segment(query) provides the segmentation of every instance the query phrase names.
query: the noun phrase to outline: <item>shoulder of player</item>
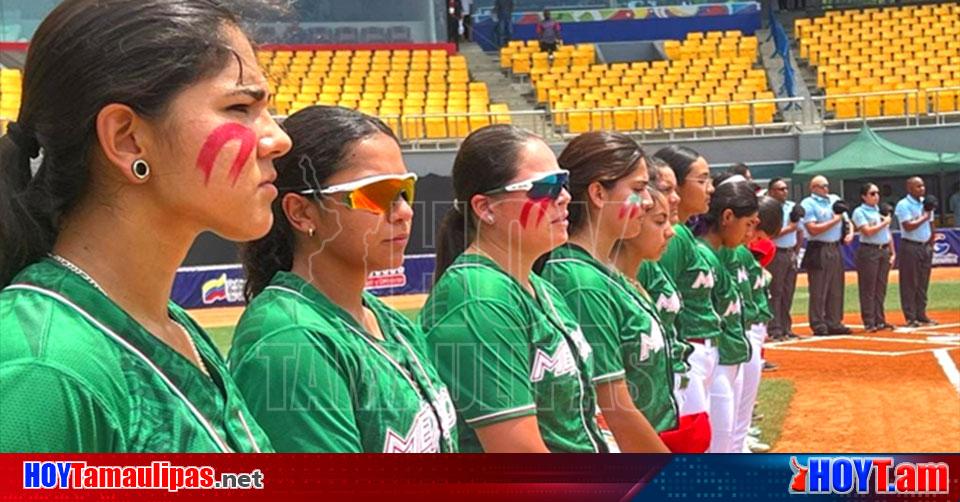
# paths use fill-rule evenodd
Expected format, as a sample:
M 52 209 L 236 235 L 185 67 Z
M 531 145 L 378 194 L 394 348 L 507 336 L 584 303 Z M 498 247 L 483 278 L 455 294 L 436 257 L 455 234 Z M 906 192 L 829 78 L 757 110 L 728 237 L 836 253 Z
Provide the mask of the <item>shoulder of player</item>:
M 546 264 L 540 277 L 553 285 L 559 291 L 566 296 L 579 291 L 592 290 L 606 291 L 610 290 L 612 285 L 610 276 L 594 264 L 580 259 L 559 257 L 550 259 Z
M 124 351 L 78 312 L 51 298 L 33 291 L 5 290 L 0 295 L 0 325 L 4 329 L 0 340 L 0 367 L 5 378 L 13 378 L 14 373 L 34 372 L 47 375 L 59 375 L 71 385 L 89 394 L 113 411 L 124 406 L 130 390 L 126 386 Z M 96 358 L 97 364 L 90 364 L 91 358 Z

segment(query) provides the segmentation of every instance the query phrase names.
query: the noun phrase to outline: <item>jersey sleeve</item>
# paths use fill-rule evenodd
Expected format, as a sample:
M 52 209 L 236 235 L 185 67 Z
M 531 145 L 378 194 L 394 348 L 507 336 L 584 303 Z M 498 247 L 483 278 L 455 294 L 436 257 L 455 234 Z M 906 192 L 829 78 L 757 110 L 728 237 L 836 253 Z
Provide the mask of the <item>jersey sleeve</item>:
M 232 368 L 232 374 L 252 414 L 267 434 L 277 452 L 364 452 L 354 408 L 357 395 L 355 385 L 356 379 L 350 363 L 328 338 L 304 328 L 297 327 L 267 336 L 252 347 Z
M 676 280 L 685 269 L 688 258 L 693 251 L 688 240 L 679 234 L 671 239 L 659 262 L 665 272 Z
M 37 361 L 29 362 L 13 362 L 0 365 L 0 452 L 58 452 L 87 453 L 124 451 L 126 445 L 117 417 L 110 411 L 110 407 L 79 379 L 58 367 Z
M 456 409 L 468 426 L 476 428 L 506 420 L 536 414 L 536 406 L 530 376 L 530 340 L 527 332 L 529 321 L 520 314 L 517 307 L 498 300 L 483 298 L 467 301 L 449 312 L 426 333 L 426 343 L 431 361 L 435 364 L 442 379 L 450 390 Z
M 585 338 L 592 348 L 595 368 L 593 382 L 598 383 L 612 382 L 625 377 L 624 361 L 620 333 L 623 327 L 620 314 L 612 301 L 611 293 L 594 288 L 577 288 L 563 295 L 569 308 L 578 322 Z

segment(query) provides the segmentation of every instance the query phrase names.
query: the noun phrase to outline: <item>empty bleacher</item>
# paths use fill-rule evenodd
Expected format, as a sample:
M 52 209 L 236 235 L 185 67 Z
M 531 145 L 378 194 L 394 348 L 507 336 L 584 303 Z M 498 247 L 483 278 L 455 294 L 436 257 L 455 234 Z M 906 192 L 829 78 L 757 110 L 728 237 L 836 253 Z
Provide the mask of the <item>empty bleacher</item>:
M 825 109 L 833 118 L 842 120 L 876 117 L 901 117 L 907 114 L 950 113 L 960 109 L 960 3 L 945 3 L 938 5 L 909 6 L 826 12 L 822 17 L 797 19 L 794 27 L 801 57 L 816 69 L 817 85 L 825 95 Z
M 20 69 L 1 68 L 0 71 L 0 131 L 5 132 L 7 123 L 15 121 L 18 117 L 21 100 L 22 74 Z
M 776 109 L 764 69 L 757 67 L 757 37 L 747 37 L 737 31 L 690 33 L 684 41 L 669 40 L 664 42 L 664 50 L 669 59 L 626 63 L 596 64 L 595 48 L 590 44 L 561 47 L 552 60 L 530 43 L 516 42 L 501 51 L 501 66 L 515 75 L 528 75 L 535 90 L 536 100 L 547 107 L 557 128 L 571 134 L 600 129 L 611 129 L 620 131 L 690 129 L 769 124 L 774 122 Z
M 443 50 L 304 50 L 300 51 L 262 51 L 258 53 L 259 62 L 269 76 L 273 90 L 272 105 L 278 115 L 287 115 L 314 104 L 343 106 L 382 118 L 405 140 L 462 138 L 474 130 L 492 123 L 509 122 L 508 108 L 502 104 L 491 103 L 486 85 L 479 82 L 471 82 L 465 57 Z

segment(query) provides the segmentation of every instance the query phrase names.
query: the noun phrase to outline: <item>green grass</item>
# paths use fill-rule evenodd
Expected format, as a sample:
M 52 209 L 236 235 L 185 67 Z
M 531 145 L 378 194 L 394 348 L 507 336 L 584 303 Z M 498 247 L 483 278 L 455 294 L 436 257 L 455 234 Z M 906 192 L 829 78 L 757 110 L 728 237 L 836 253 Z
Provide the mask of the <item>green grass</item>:
M 760 441 L 773 447 L 780 437 L 790 402 L 795 392 L 792 381 L 782 378 L 771 378 L 764 376 L 761 380 L 755 413 L 764 415 L 762 421 L 756 423 L 761 429 Z
M 931 282 L 928 292 L 928 301 L 927 310 L 931 312 L 947 310 L 957 310 L 960 305 L 960 281 L 942 281 L 938 282 Z M 807 287 L 798 287 L 795 292 L 794 300 L 791 310 L 791 315 L 807 315 L 809 293 Z M 847 314 L 859 312 L 859 293 L 856 284 L 845 287 L 844 310 Z M 892 283 L 888 285 L 885 307 L 885 312 L 897 312 L 901 310 L 899 295 L 899 285 Z
M 234 332 L 234 327 L 230 326 L 225 327 L 208 328 L 206 330 L 213 340 L 223 356 L 226 357 L 228 351 L 231 344 Z

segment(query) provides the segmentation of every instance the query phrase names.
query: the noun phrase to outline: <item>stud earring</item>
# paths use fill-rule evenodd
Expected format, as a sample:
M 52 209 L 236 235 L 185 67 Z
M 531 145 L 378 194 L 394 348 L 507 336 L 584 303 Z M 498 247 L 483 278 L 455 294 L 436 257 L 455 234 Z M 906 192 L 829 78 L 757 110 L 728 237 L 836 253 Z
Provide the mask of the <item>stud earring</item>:
M 150 174 L 150 167 L 146 160 L 138 159 L 132 164 L 131 168 L 132 172 L 136 178 L 140 180 L 144 180 L 148 178 Z
M 309 228 L 307 233 L 309 237 L 313 237 L 315 233 L 315 229 L 313 228 Z

